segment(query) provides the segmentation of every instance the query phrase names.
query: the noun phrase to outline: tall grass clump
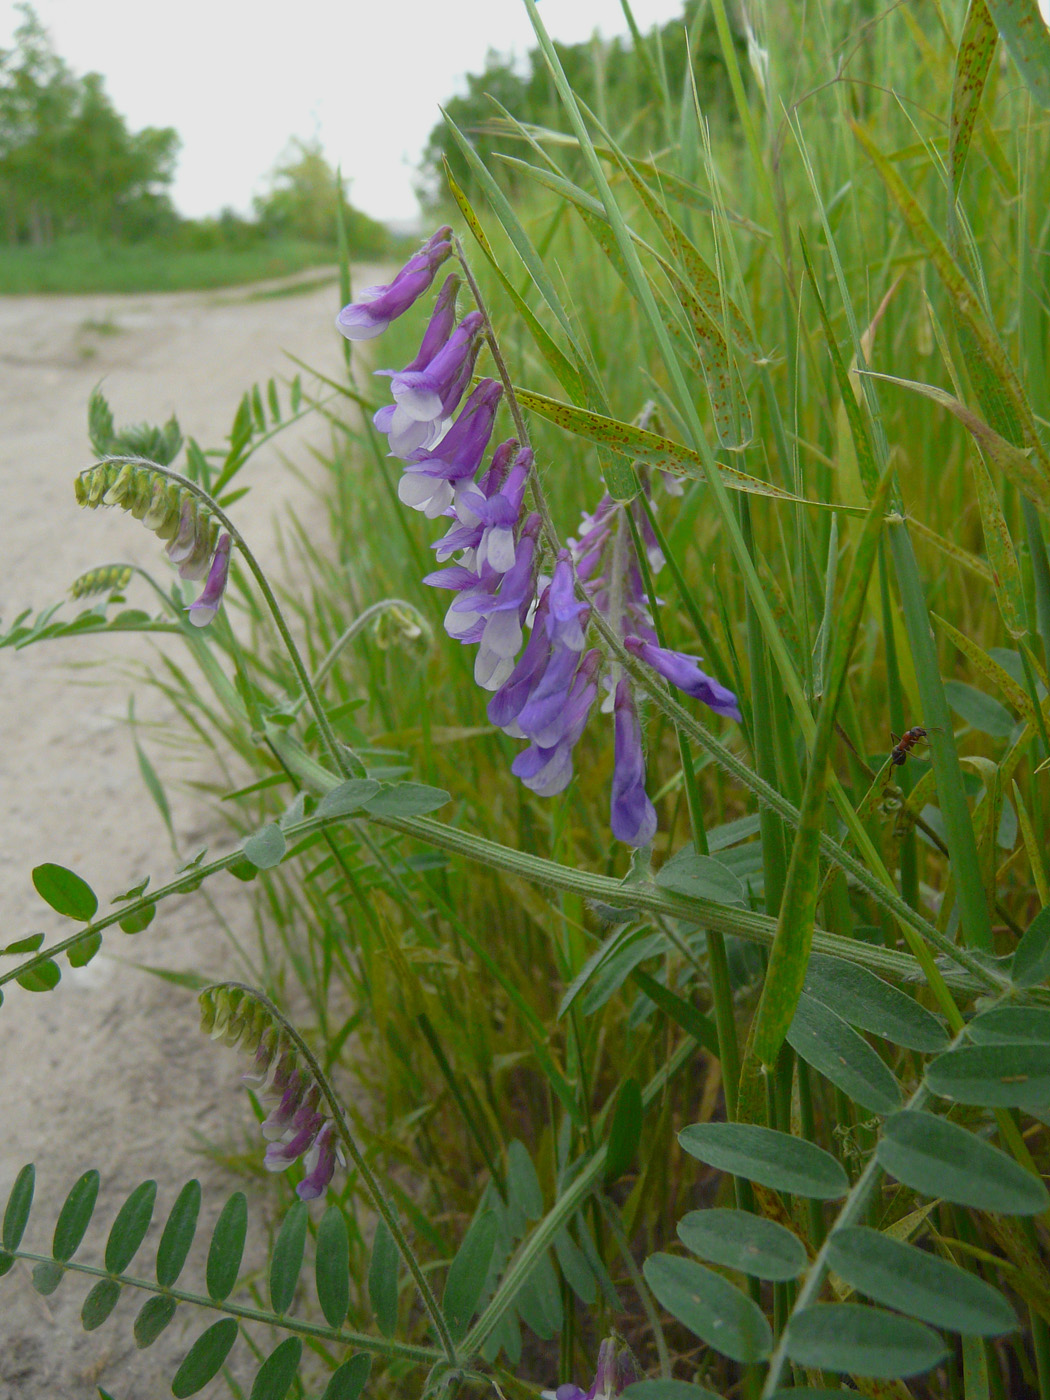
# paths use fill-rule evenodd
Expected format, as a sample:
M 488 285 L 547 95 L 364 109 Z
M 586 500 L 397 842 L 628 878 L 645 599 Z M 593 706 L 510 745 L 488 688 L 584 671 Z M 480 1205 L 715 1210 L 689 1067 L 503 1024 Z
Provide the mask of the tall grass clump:
M 156 531 L 193 589 L 154 583 L 163 612 L 115 611 L 132 579 L 100 569 L 87 613 L 17 618 L 6 645 L 114 627 L 160 632 L 161 682 L 197 738 L 218 754 L 236 848 L 133 891 L 108 913 L 72 871 L 39 867 L 39 893 L 81 927 L 63 941 L 15 944 L 4 980 L 45 987 L 96 952 L 108 927 L 145 930 L 160 899 L 229 871 L 244 880 L 261 928 L 240 980 L 200 991 L 205 1030 L 252 1055 L 270 1170 L 305 1161 L 291 1206 L 244 1181 L 274 1226 L 266 1295 L 235 1293 L 247 1218 L 243 1195 L 220 1215 L 208 1247 L 208 1293 L 177 1298 L 222 1313 L 193 1346 L 172 1386 L 189 1395 L 217 1373 L 242 1331 L 262 1356 L 254 1395 L 472 1392 L 672 1400 L 858 1392 L 875 1397 L 1050 1397 L 1047 1138 L 1050 1104 L 1050 703 L 1048 307 L 1050 39 L 1031 0 L 886 10 L 711 6 L 732 107 L 710 110 L 693 68 L 672 88 L 656 37 L 635 36 L 638 92 L 657 90 L 659 143 L 637 146 L 638 102 L 627 78 L 599 120 L 568 83 L 533 0 L 525 0 L 560 113 L 558 129 L 494 105 L 491 121 L 514 181 L 496 180 L 463 131 L 449 130 L 471 173 L 471 195 L 450 177 L 447 220 L 387 286 L 356 297 L 344 276 L 345 380 L 247 394 L 222 454 L 181 447 L 176 428 L 121 435 L 98 400 L 91 418 L 97 461 L 77 481 L 85 505 L 120 505 Z M 125 1288 L 151 1292 L 139 1318 L 169 1315 L 197 1217 L 179 1197 L 163 1234 L 155 1284 L 126 1273 L 152 1212 L 136 1194 L 113 1225 L 103 1270 L 75 1261 L 98 1187 L 88 1172 L 59 1211 L 52 1258 L 20 1249 L 34 1178 L 26 1167 L 9 1198 L 0 1265 L 28 1257 L 45 1292 L 68 1270 L 93 1274 L 84 1321 L 98 1326 Z M 331 422 L 332 444 L 303 479 L 324 501 L 333 545 L 321 547 L 313 512 L 290 514 L 282 533 L 294 585 L 269 581 L 236 526 L 243 471 L 259 443 L 311 406 Z M 309 1239 L 313 1278 L 290 1313 Z

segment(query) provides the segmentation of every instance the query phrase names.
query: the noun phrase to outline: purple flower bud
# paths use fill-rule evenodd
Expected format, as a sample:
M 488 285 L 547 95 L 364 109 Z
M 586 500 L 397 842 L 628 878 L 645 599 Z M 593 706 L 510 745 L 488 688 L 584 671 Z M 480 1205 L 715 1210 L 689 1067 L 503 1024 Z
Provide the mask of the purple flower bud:
M 718 714 L 740 722 L 741 716 L 735 694 L 700 670 L 696 659 L 675 651 L 663 648 L 634 636 L 624 638 L 624 646 L 636 657 L 685 693 L 699 700 Z
M 367 289 L 361 301 L 344 307 L 336 318 L 337 329 L 349 340 L 368 340 L 382 333 L 392 321 L 407 311 L 430 286 L 438 268 L 452 252 L 450 227 L 444 226 L 436 231 L 417 254 L 410 258 L 391 283 Z
M 623 676 L 616 688 L 614 706 L 614 767 L 612 779 L 611 828 L 616 839 L 636 847 L 644 846 L 652 840 L 657 828 L 657 816 L 645 790 L 646 772 L 639 725 L 629 680 Z
M 438 294 L 432 314 L 415 359 L 405 367 L 405 372 L 424 370 L 449 340 L 456 322 L 456 303 L 461 280 L 455 273 L 445 279 Z
M 642 1375 L 632 1351 L 623 1339 L 615 1334 L 601 1341 L 595 1377 L 588 1391 L 572 1383 L 560 1384 L 554 1392 L 555 1400 L 612 1400 L 632 1384 L 642 1379 Z
M 227 585 L 230 561 L 231 537 L 229 533 L 223 533 L 218 541 L 203 591 L 188 609 L 188 617 L 193 625 L 202 627 L 210 623 L 218 611 Z

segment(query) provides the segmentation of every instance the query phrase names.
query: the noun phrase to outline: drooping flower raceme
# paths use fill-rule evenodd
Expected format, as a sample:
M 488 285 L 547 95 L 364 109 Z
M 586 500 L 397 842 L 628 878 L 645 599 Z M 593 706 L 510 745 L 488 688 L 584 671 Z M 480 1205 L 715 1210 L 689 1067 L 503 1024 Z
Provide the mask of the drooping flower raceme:
M 258 1096 L 273 1107 L 260 1128 L 267 1145 L 264 1160 L 266 1169 L 278 1173 L 301 1159 L 306 1173 L 295 1189 L 300 1199 L 311 1200 L 323 1195 L 331 1181 L 337 1164 L 345 1165 L 337 1141 L 334 1125 L 319 1086 L 306 1066 L 299 1063 L 300 1055 L 286 1031 L 274 1026 L 275 1011 L 247 987 L 229 984 L 201 992 L 202 1029 L 213 1038 L 254 1053 L 253 1070 L 241 1077 L 247 1082 L 259 1085 Z
M 126 510 L 164 541 L 168 558 L 183 579 L 194 581 L 206 580 L 203 591 L 188 609 L 189 619 L 196 626 L 206 626 L 218 613 L 228 580 L 232 536 L 225 532 L 220 536 L 219 527 L 204 503 L 186 486 L 163 475 L 148 462 L 102 462 L 78 475 L 74 485 L 78 503 L 91 509 L 114 505 Z
M 433 546 L 439 567 L 423 580 L 454 595 L 445 615 L 445 631 L 462 644 L 476 645 L 475 681 L 493 694 L 487 708 L 490 721 L 529 745 L 513 760 L 512 771 L 536 794 L 549 797 L 565 790 L 573 777 L 573 752 L 599 694 L 613 715 L 614 743 L 611 824 L 615 837 L 635 847 L 647 844 L 656 833 L 657 815 L 647 795 L 642 729 L 632 680 L 623 665 L 588 642 L 588 626 L 596 613 L 638 662 L 722 716 L 740 720 L 735 694 L 701 670 L 697 659 L 660 645 L 633 539 L 640 538 L 651 577 L 665 563 L 646 511 L 604 497 L 592 515 L 584 515 L 578 538 L 545 565 L 539 515 L 525 506 L 534 460 L 530 449 L 509 438 L 496 448 L 487 468 L 482 469 L 502 391 L 497 381 L 482 378 L 455 419 L 449 422 L 470 379 L 486 328 L 481 312 L 469 312 L 453 330 L 458 279 L 450 276 L 443 285 L 416 358 L 401 371 L 387 370 L 394 402 L 377 412 L 374 425 L 387 436 L 391 454 L 407 463 L 397 489 L 403 503 L 431 518 L 446 517 L 452 524 Z M 417 280 L 449 236 L 442 228 L 408 266 Z

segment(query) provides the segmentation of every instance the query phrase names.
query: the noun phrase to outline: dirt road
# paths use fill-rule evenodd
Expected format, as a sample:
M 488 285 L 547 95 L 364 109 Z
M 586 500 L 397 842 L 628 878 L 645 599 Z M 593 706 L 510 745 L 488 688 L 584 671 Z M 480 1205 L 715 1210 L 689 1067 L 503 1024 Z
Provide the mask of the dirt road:
M 332 325 L 338 294 L 334 283 L 293 296 L 260 299 L 257 292 L 0 300 L 0 616 L 7 627 L 17 612 L 59 601 L 73 578 L 95 564 L 124 559 L 162 571 L 160 544 L 128 515 L 77 510 L 72 488 L 73 475 L 90 461 L 85 403 L 100 380 L 119 424 L 177 414 L 184 430 L 205 445 L 220 446 L 241 394 L 252 383 L 295 373 L 286 350 L 328 374 L 337 374 L 342 354 Z M 47 1254 L 60 1201 L 82 1171 L 98 1167 L 103 1183 L 84 1258 L 98 1261 L 110 1223 L 128 1191 L 149 1176 L 160 1182 L 155 1222 L 132 1270 L 147 1275 L 161 1226 L 180 1184 L 196 1175 L 205 1187 L 198 1255 L 233 1184 L 199 1152 L 199 1140 L 232 1141 L 227 1127 L 249 1122 L 237 1056 L 200 1037 L 194 996 L 116 960 L 235 976 L 233 957 L 200 895 L 164 905 L 150 929 L 132 939 L 116 933 L 86 970 L 65 972 L 56 992 L 33 996 L 12 984 L 0 1013 L 0 1209 L 22 1163 L 37 1163 L 37 1202 L 24 1245 Z M 39 900 L 30 882 L 31 867 L 50 860 L 75 869 L 97 890 L 102 904 L 147 874 L 161 881 L 175 866 L 167 835 L 140 777 L 126 717 L 129 683 L 113 676 L 121 658 L 149 658 L 148 639 L 93 637 L 0 652 L 0 946 L 37 928 L 53 938 L 74 929 Z M 123 1296 L 112 1317 L 94 1334 L 83 1334 L 77 1317 L 88 1285 L 69 1278 L 46 1300 L 33 1291 L 25 1264 L 0 1281 L 0 1400 L 81 1400 L 102 1385 L 120 1400 L 150 1400 L 167 1393 L 177 1358 L 211 1318 L 187 1310 L 148 1352 L 135 1349 L 130 1325 L 145 1295 Z M 272 449 L 250 466 L 252 494 L 234 510 L 265 563 L 275 559 L 268 522 L 284 497 L 298 491 Z M 186 793 L 173 795 L 180 850 L 187 855 L 216 834 L 215 819 Z M 281 451 L 305 464 L 304 435 L 323 442 L 325 428 L 317 423 L 279 441 Z M 164 720 L 163 702 L 146 692 L 137 699 L 138 712 Z M 222 898 L 224 913 L 241 918 L 233 889 Z M 219 1382 L 203 1394 L 226 1393 Z

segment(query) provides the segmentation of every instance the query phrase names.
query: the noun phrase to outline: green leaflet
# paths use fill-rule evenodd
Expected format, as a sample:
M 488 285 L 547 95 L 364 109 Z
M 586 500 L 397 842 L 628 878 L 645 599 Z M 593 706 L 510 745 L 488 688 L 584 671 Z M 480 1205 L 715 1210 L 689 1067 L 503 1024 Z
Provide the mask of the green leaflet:
M 164 1287 L 170 1287 L 176 1282 L 184 1265 L 195 1234 L 201 1202 L 201 1186 L 195 1178 L 184 1185 L 172 1208 L 163 1230 L 157 1253 L 156 1271 L 157 1281 Z
M 340 1327 L 346 1316 L 349 1304 L 349 1236 L 345 1218 L 339 1206 L 331 1205 L 325 1212 L 318 1227 L 315 1263 L 315 1278 L 318 1297 L 326 1321 L 333 1327 Z
M 881 1168 L 908 1186 L 934 1199 L 940 1198 L 975 1209 L 1018 1215 L 1036 1214 L 1046 1209 L 1050 1201 L 1043 1183 L 1000 1150 L 956 1124 L 926 1112 L 905 1110 L 886 1120 L 875 1154 Z
M 805 1366 L 846 1374 L 890 1379 L 922 1374 L 936 1366 L 948 1353 L 939 1335 L 922 1324 L 879 1309 L 849 1304 L 817 1304 L 801 1310 L 792 1316 L 786 1335 L 786 1350 L 789 1357 Z
M 233 1193 L 224 1206 L 214 1228 L 207 1258 L 206 1279 L 208 1295 L 216 1301 L 224 1300 L 233 1289 L 239 1272 L 247 1230 L 247 1206 L 245 1194 L 239 1191 Z
M 828 1007 L 803 993 L 799 997 L 796 1011 L 786 1038 L 797 1054 L 856 1103 L 876 1114 L 892 1113 L 902 1105 L 900 1089 L 892 1073 L 878 1054 L 857 1032 Z
M 140 1246 L 150 1225 L 157 1192 L 157 1183 L 153 1180 L 148 1180 L 135 1189 L 123 1203 L 111 1228 L 105 1251 L 105 1262 L 108 1272 L 116 1274 L 124 1272 Z
M 287 1312 L 292 1302 L 302 1265 L 309 1214 L 308 1208 L 305 1201 L 300 1200 L 293 1204 L 284 1218 L 271 1255 L 269 1281 L 271 1302 L 274 1312 L 279 1314 Z
M 71 1258 L 79 1246 L 90 1222 L 98 1194 L 100 1179 L 98 1171 L 93 1169 L 84 1173 L 74 1185 L 61 1209 L 54 1232 L 52 1250 L 55 1260 L 66 1261 Z
M 828 1241 L 828 1261 L 832 1270 L 869 1298 L 932 1325 L 963 1333 L 995 1336 L 1015 1329 L 1018 1321 L 1004 1297 L 982 1279 L 932 1254 L 863 1226 L 836 1230 Z
M 644 1276 L 658 1302 L 691 1332 L 719 1352 L 741 1362 L 756 1362 L 770 1353 L 772 1339 L 768 1323 L 758 1306 L 719 1275 L 688 1259 L 658 1253 L 646 1259 L 643 1269 Z
M 756 1125 L 737 1123 L 706 1123 L 687 1126 L 678 1135 L 679 1143 L 686 1152 L 711 1166 L 776 1190 L 816 1199 L 838 1199 L 846 1195 L 850 1184 L 840 1164 L 831 1154 L 804 1139 Z
M 746 1211 L 711 1207 L 690 1212 L 677 1223 L 678 1236 L 690 1251 L 706 1261 L 762 1279 L 781 1281 L 796 1278 L 806 1268 L 807 1254 L 804 1245 L 792 1232 L 776 1222 Z

